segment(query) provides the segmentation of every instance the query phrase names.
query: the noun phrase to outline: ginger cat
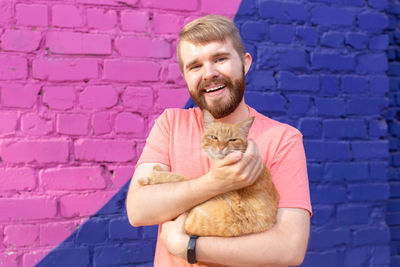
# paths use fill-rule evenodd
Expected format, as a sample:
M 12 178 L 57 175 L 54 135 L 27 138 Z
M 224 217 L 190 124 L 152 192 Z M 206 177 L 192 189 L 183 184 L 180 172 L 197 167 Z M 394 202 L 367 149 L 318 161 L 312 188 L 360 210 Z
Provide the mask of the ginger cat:
M 254 184 L 238 190 L 225 193 L 217 196 L 192 208 L 189 213 L 185 223 L 185 230 L 189 235 L 206 236 L 215 236 L 230 237 L 265 231 L 271 228 L 276 222 L 277 208 L 279 199 L 279 195 L 274 185 L 271 180 L 271 175 L 268 169 L 264 165 L 264 169 Z M 229 153 L 236 150 L 244 152 L 247 146 L 247 135 L 254 120 L 254 116 L 238 124 L 231 124 L 216 122 L 209 112 L 203 110 L 203 118 L 204 132 L 202 138 L 202 146 L 211 161 L 217 159 L 222 159 Z M 139 184 L 144 185 L 183 181 L 190 179 L 181 175 L 169 172 L 163 171 L 160 166 L 155 166 L 149 177 L 138 179 Z

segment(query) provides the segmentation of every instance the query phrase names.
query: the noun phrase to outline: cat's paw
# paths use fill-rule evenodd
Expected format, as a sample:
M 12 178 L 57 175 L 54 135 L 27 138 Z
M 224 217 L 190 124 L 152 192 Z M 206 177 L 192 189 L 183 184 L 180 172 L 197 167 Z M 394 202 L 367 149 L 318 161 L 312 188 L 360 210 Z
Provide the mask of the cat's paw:
M 142 178 L 138 178 L 138 184 L 143 186 L 144 185 L 148 185 L 152 184 L 152 180 L 148 177 L 140 177 Z
M 156 165 L 153 167 L 153 171 L 163 171 L 163 169 L 160 165 Z

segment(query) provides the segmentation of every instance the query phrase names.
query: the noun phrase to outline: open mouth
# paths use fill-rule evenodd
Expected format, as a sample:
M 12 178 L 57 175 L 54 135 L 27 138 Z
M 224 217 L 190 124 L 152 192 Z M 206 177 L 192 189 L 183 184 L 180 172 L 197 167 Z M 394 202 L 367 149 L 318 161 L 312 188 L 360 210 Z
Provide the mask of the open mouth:
M 207 89 L 205 89 L 203 90 L 207 93 L 215 92 L 223 89 L 224 87 L 225 89 L 225 85 L 222 85 L 220 86 Z

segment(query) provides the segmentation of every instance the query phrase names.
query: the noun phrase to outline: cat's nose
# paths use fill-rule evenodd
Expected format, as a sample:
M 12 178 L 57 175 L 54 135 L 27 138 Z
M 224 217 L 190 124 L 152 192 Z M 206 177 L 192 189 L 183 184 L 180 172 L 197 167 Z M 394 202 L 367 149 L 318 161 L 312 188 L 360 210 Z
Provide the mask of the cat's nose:
M 223 151 L 225 147 L 224 145 L 219 145 L 218 147 L 220 151 Z

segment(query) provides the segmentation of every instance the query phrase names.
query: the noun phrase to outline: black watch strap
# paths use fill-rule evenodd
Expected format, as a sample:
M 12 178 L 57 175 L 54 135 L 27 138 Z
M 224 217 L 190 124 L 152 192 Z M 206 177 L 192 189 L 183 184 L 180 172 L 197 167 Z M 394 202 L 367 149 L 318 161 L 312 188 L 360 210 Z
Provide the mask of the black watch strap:
M 197 263 L 196 262 L 196 241 L 198 237 L 199 236 L 191 235 L 188 243 L 187 252 L 187 259 L 188 263 L 193 264 Z

